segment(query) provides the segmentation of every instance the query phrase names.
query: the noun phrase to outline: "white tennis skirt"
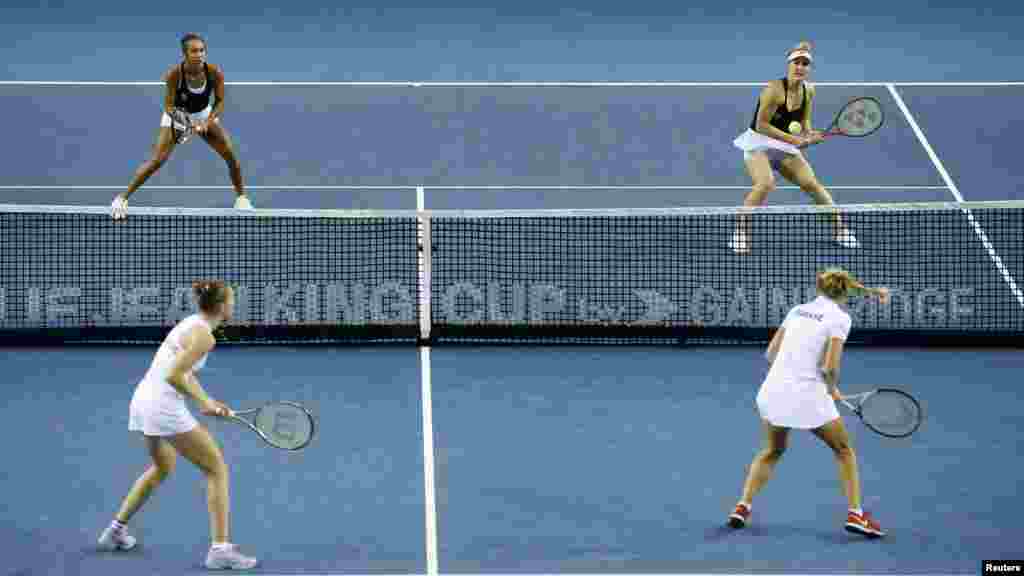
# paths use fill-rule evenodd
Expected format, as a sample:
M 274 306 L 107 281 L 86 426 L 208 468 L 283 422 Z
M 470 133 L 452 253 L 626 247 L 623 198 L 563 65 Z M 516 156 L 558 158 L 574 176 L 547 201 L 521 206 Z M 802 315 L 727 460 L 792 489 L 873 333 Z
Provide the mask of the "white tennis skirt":
M 194 122 L 201 122 L 207 119 L 212 111 L 212 106 L 210 106 L 196 113 L 191 113 L 190 115 Z M 163 110 L 160 123 L 160 127 L 172 127 L 172 118 Z
M 787 428 L 806 429 L 816 429 L 839 418 L 840 416 L 834 400 L 827 393 L 827 387 L 823 381 L 806 381 L 766 379 L 759 390 L 756 400 L 758 410 L 762 418 L 774 426 Z
M 793 145 L 767 136 L 748 128 L 733 141 L 733 145 L 744 152 L 744 160 L 748 160 L 753 152 L 763 151 L 767 154 L 773 166 L 777 168 L 779 162 L 789 156 L 803 157 L 800 149 Z
M 162 390 L 156 383 L 142 382 L 136 389 L 129 406 L 129 430 L 140 432 L 145 435 L 163 437 L 172 436 L 190 431 L 198 426 L 198 422 L 188 409 L 183 397 L 175 391 Z

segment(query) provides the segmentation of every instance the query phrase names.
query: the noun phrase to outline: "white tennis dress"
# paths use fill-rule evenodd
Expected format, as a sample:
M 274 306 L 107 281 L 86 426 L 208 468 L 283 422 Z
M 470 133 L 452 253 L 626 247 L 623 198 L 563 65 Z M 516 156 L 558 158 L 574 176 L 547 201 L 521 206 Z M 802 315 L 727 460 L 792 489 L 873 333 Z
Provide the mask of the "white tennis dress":
M 785 334 L 775 359 L 757 395 L 756 403 L 761 416 L 775 427 L 815 429 L 840 417 L 835 402 L 828 394 L 828 389 L 821 371 L 821 366 L 830 338 L 840 338 L 845 342 L 852 324 L 849 314 L 833 301 L 822 295 L 814 300 L 797 306 L 790 310 L 783 323 Z
M 776 139 L 748 128 L 733 140 L 733 145 L 744 152 L 744 160 L 748 160 L 753 152 L 763 151 L 767 154 L 773 168 L 778 169 L 779 164 L 786 156 L 803 156 L 799 148 L 787 142 Z
M 159 348 L 149 369 L 136 388 L 130 404 L 129 431 L 139 431 L 148 436 L 170 436 L 190 431 L 199 424 L 188 409 L 185 396 L 167 381 L 177 355 L 182 349 L 182 339 L 197 325 L 210 326 L 201 315 L 196 314 L 185 318 L 170 331 Z M 193 371 L 199 371 L 206 363 L 207 354 L 194 365 Z

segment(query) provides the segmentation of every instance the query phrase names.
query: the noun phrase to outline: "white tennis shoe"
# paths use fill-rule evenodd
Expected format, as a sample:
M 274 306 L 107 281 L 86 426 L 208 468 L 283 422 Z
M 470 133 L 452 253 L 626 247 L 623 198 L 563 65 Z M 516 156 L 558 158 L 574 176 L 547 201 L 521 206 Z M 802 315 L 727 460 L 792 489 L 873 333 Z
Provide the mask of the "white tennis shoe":
M 129 550 L 135 547 L 136 543 L 136 539 L 128 534 L 126 529 L 117 529 L 113 526 L 108 526 L 102 533 L 98 540 L 99 549 L 106 551 L 125 550 Z
M 246 195 L 240 195 L 242 196 L 237 196 L 234 204 L 234 208 L 237 209 L 251 210 L 253 207 L 250 201 Z
M 739 230 L 736 230 L 729 243 L 729 247 L 737 254 L 745 254 L 750 252 L 750 241 L 748 235 Z
M 851 231 L 844 226 L 837 234 L 835 239 L 837 243 L 846 248 L 854 249 L 861 247 L 858 241 Z
M 111 217 L 115 220 L 125 219 L 127 214 L 127 199 L 119 194 L 114 199 L 111 205 Z
M 233 570 L 240 569 L 250 569 L 255 567 L 259 563 L 256 558 L 244 556 L 240 552 L 237 545 L 232 544 L 222 548 L 217 548 L 211 547 L 206 558 L 205 565 L 208 569 L 229 569 Z

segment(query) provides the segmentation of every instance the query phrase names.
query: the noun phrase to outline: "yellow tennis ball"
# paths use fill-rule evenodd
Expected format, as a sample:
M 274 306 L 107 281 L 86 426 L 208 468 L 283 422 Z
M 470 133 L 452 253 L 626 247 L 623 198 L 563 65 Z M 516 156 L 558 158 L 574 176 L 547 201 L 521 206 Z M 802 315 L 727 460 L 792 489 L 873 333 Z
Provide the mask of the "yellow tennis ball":
M 788 129 L 791 134 L 798 134 L 802 132 L 802 126 L 800 122 L 794 121 L 789 124 Z

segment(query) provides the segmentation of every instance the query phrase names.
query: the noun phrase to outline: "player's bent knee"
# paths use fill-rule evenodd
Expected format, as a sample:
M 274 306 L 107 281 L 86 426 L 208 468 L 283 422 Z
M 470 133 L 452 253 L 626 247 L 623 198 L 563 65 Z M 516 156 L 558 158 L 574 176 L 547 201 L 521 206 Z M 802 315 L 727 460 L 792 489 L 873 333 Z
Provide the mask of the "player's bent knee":
M 173 464 L 169 465 L 163 465 L 155 467 L 155 478 L 157 482 L 162 482 L 168 478 L 172 474 L 174 470 L 174 465 Z
M 770 181 L 768 182 L 759 182 L 754 184 L 752 188 L 752 196 L 759 199 L 763 199 L 776 190 L 776 184 Z
M 221 460 L 214 460 L 216 461 L 206 462 L 198 466 L 203 474 L 208 477 L 215 477 L 226 476 L 227 472 L 227 466 Z
M 829 204 L 833 202 L 831 196 L 825 188 L 819 184 L 809 188 L 805 191 L 819 204 Z
M 228 472 L 228 467 L 223 457 L 218 451 L 205 471 L 209 476 L 227 476 Z
M 851 458 L 855 456 L 854 451 L 852 447 L 845 443 L 841 443 L 833 447 L 835 454 L 838 458 Z

